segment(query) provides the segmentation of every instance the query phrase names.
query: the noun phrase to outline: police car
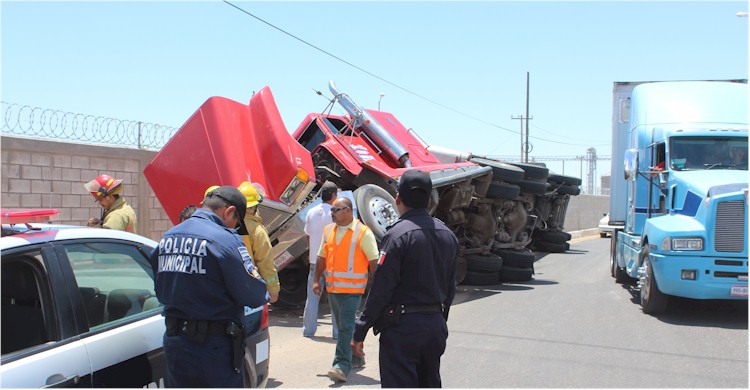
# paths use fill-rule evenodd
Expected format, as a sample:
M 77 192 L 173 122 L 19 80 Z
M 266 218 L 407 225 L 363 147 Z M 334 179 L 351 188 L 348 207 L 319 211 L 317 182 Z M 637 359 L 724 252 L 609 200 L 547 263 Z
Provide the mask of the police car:
M 2 287 L 0 387 L 164 387 L 165 365 L 162 343 L 165 327 L 162 308 L 155 295 L 152 270 L 148 258 L 157 243 L 145 237 L 115 230 L 46 224 L 58 210 L 1 210 L 2 235 L 0 239 Z M 252 327 L 247 329 L 245 365 L 247 387 L 264 387 L 267 381 L 269 353 L 268 311 L 266 307 L 246 311 L 245 323 Z

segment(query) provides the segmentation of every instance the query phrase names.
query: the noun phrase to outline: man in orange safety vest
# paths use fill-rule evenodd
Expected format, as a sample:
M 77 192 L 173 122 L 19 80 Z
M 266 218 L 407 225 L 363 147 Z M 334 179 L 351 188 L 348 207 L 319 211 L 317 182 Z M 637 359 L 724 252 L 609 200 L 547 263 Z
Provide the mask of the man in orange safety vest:
M 324 273 L 326 288 L 333 315 L 339 330 L 335 356 L 328 376 L 336 382 L 345 382 L 352 367 L 363 367 L 364 358 L 353 356 L 350 343 L 354 332 L 356 313 L 367 285 L 369 272 L 374 272 L 378 255 L 378 249 L 374 234 L 367 226 L 353 217 L 351 200 L 347 198 L 337 198 L 332 205 L 331 212 L 333 223 L 326 226 L 323 235 L 323 241 L 318 251 L 313 286 L 313 292 L 320 297 L 322 290 L 319 280 Z

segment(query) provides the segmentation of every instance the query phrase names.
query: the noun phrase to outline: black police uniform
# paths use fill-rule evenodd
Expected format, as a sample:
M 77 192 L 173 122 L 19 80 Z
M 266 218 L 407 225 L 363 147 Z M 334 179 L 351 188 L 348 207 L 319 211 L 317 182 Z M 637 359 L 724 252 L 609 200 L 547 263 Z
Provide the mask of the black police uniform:
M 399 220 L 387 230 L 382 242 L 381 255 L 363 313 L 357 321 L 353 340 L 363 341 L 369 328 L 373 327 L 376 335 L 381 331 L 379 361 L 382 387 L 440 387 L 440 358 L 446 348 L 448 311 L 455 295 L 455 278 L 458 244 L 456 236 L 440 221 L 431 217 L 425 208 L 408 210 Z
M 164 347 L 167 363 L 167 376 L 164 383 L 168 387 L 243 387 L 242 369 L 237 369 L 237 353 L 245 349 L 242 342 L 238 351 L 238 342 L 244 341 L 241 327 L 245 306 L 258 307 L 266 303 L 268 299 L 266 286 L 252 263 L 250 255 L 240 237 L 234 229 L 228 228 L 218 216 L 209 210 L 197 209 L 191 218 L 167 231 L 151 255 L 151 264 L 154 271 L 157 297 L 164 306 L 167 328 L 164 338 Z

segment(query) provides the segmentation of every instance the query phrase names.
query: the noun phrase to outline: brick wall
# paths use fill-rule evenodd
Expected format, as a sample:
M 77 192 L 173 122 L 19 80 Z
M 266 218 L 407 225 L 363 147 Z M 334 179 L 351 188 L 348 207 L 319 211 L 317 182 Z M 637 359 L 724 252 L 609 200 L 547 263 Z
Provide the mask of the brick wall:
M 143 170 L 156 153 L 132 148 L 103 146 L 2 136 L 0 142 L 2 161 L 2 170 L 0 174 L 0 205 L 4 208 L 53 208 L 61 210 L 55 222 L 60 223 L 85 226 L 89 218 L 100 217 L 101 209 L 83 185 L 103 173 L 124 181 L 123 196 L 134 209 L 138 219 L 138 233 L 157 241 L 172 225 L 143 175 Z

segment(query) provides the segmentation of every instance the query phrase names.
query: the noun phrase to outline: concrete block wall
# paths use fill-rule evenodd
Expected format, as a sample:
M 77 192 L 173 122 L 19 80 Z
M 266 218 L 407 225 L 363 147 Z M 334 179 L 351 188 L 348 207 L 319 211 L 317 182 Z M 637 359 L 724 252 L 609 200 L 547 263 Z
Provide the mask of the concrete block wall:
M 138 234 L 158 240 L 172 225 L 143 175 L 143 170 L 156 153 L 132 148 L 102 146 L 5 136 L 1 136 L 0 141 L 2 168 L 0 175 L 0 207 L 5 208 L 52 208 L 61 210 L 56 223 L 85 226 L 89 218 L 100 217 L 101 209 L 83 185 L 101 174 L 106 174 L 124 181 L 123 196 L 134 209 L 138 220 Z
M 600 220 L 609 210 L 609 196 L 585 195 L 580 195 L 576 196 L 571 196 L 569 202 L 564 224 L 564 230 L 569 232 L 587 229 L 596 228 Z

